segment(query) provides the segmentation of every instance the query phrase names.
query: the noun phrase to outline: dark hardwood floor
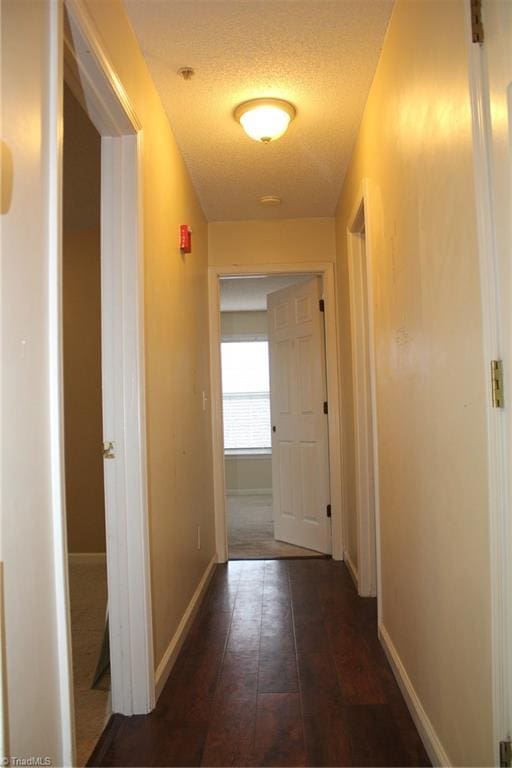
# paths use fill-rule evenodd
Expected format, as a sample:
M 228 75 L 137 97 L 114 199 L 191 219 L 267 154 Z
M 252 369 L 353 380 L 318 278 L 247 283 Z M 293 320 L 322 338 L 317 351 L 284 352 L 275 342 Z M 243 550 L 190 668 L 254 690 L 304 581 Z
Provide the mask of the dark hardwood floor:
M 376 600 L 359 598 L 345 566 L 330 560 L 240 561 L 218 566 L 204 602 L 154 712 L 147 716 L 115 717 L 109 733 L 92 757 L 91 765 L 118 766 L 426 766 L 430 763 L 377 638 Z

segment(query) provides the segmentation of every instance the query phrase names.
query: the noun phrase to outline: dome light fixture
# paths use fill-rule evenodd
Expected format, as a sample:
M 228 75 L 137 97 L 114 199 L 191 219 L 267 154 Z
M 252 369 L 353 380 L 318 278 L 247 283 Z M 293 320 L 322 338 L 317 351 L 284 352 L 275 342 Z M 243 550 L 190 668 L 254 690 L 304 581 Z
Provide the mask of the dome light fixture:
M 235 110 L 234 115 L 236 119 L 250 138 L 264 143 L 268 143 L 281 137 L 286 131 L 291 121 L 296 115 L 295 107 L 290 103 L 281 99 L 269 98 L 258 98 L 240 104 Z

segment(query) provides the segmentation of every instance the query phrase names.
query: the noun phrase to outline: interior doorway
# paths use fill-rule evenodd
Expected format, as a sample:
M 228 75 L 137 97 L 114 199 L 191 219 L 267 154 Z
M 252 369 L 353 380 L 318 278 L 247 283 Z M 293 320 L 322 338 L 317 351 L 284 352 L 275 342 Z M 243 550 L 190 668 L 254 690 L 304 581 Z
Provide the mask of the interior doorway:
M 101 188 L 101 137 L 66 84 L 64 90 L 63 215 L 63 329 L 66 501 L 66 511 L 73 661 L 76 756 L 77 766 L 85 765 L 111 714 L 110 687 L 110 661 L 107 627 L 107 611 L 108 601 L 106 555 L 104 478 L 102 448 L 101 300 L 100 192 Z
M 210 297 L 212 381 L 212 416 L 214 432 L 214 465 L 218 559 L 340 556 L 339 452 L 330 450 L 332 434 L 338 430 L 337 388 L 332 401 L 332 412 L 328 403 L 337 372 L 334 302 L 331 298 L 332 265 L 319 265 L 316 270 L 309 268 L 299 271 L 280 267 L 248 274 L 210 269 Z M 324 325 L 326 294 L 333 314 Z
M 51 83 L 56 93 L 61 93 L 65 83 L 95 130 L 100 161 L 99 184 L 100 228 L 87 244 L 85 238 L 75 238 L 75 249 L 95 258 L 94 290 L 86 302 L 87 285 L 78 284 L 72 308 L 75 313 L 80 302 L 88 313 L 95 304 L 94 324 L 95 350 L 89 371 L 77 364 L 77 392 L 95 367 L 95 419 L 82 419 L 77 442 L 78 455 L 89 437 L 91 464 L 80 480 L 85 486 L 95 480 L 97 509 L 104 502 L 104 539 L 90 543 L 92 552 L 79 552 L 82 566 L 86 554 L 102 566 L 103 586 L 96 593 L 94 609 L 100 623 L 86 676 L 91 685 L 108 686 L 105 671 L 110 659 L 111 712 L 127 715 L 148 713 L 155 705 L 155 688 L 150 581 L 144 370 L 143 288 L 141 162 L 141 125 L 121 81 L 106 53 L 83 3 L 64 2 L 63 57 L 58 73 L 60 83 Z M 57 315 L 56 349 L 66 348 L 68 361 L 79 345 L 87 345 L 87 334 L 77 332 L 69 343 L 73 319 L 66 296 L 61 297 L 60 264 L 55 289 L 68 311 Z M 73 626 L 73 579 L 62 578 L 56 587 L 65 597 L 59 605 L 59 620 L 65 628 Z M 66 395 L 66 371 L 58 368 L 58 391 L 62 393 L 62 411 L 58 410 L 59 433 L 64 433 L 70 402 Z M 63 445 L 59 443 L 60 458 L 71 503 L 73 499 L 73 469 Z M 70 658 L 61 659 L 68 694 L 80 696 L 76 679 L 71 678 Z M 76 538 L 68 525 L 69 536 L 61 541 L 63 560 L 73 559 Z M 79 762 L 100 733 L 88 733 L 90 742 L 81 754 L 81 727 L 77 721 L 77 750 Z M 57 188 L 56 200 L 66 205 L 66 189 Z M 89 190 L 81 205 L 89 205 L 94 196 Z M 83 529 L 83 516 L 92 516 L 91 505 L 80 515 Z M 66 284 L 66 252 L 61 266 Z M 108 590 L 108 632 L 106 628 L 106 594 Z M 60 124 L 61 106 L 58 99 L 56 119 Z M 53 232 L 56 242 L 60 242 L 61 232 Z M 67 587 L 71 580 L 71 606 Z M 101 363 L 97 355 L 101 345 Z
M 380 581 L 378 577 L 378 485 L 377 426 L 375 369 L 373 339 L 373 321 L 371 291 L 371 257 L 367 234 L 368 224 L 367 217 L 368 197 L 365 185 L 355 204 L 348 228 L 348 259 L 351 325 L 355 460 L 355 510 L 347 510 L 345 518 L 345 560 L 361 596 L 373 596 L 377 594 Z
M 303 498 L 298 493 L 294 505 L 282 496 L 295 487 L 283 473 L 294 471 L 290 466 L 280 467 L 279 458 L 277 421 L 282 389 L 287 386 L 287 410 L 291 409 L 300 380 L 286 365 L 293 357 L 280 358 L 285 341 L 272 345 L 272 303 L 292 300 L 292 293 L 304 294 L 302 287 L 316 277 L 291 275 L 269 277 L 225 279 L 220 280 L 221 324 L 222 333 L 221 344 L 225 474 L 229 559 L 318 556 L 330 551 L 330 522 L 321 518 L 325 533 L 321 552 L 317 548 L 317 540 L 308 529 L 308 515 L 319 514 L 319 506 L 314 502 L 311 509 L 302 511 Z M 325 415 L 319 426 L 326 442 L 327 426 Z M 305 339 L 312 330 L 302 323 L 301 336 Z M 294 530 L 287 526 L 287 519 L 296 521 L 295 526 L 306 530 Z M 323 323 L 318 345 L 324 351 Z M 283 514 L 280 508 L 288 502 L 288 506 Z M 323 402 L 323 388 L 317 398 Z M 295 341 L 290 339 L 288 352 Z

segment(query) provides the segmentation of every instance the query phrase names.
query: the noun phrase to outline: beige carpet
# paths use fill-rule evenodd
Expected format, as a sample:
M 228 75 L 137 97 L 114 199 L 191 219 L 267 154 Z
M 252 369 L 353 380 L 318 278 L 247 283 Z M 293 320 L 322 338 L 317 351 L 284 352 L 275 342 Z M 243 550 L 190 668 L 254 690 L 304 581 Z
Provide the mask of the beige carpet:
M 84 766 L 97 742 L 111 714 L 110 697 L 110 679 L 108 673 L 99 681 L 99 687 L 92 690 L 91 686 L 98 659 L 104 632 L 107 598 L 106 565 L 101 563 L 85 564 L 71 563 L 69 568 L 70 582 L 71 620 L 73 659 L 75 721 L 77 756 L 77 766 Z
M 272 516 L 272 495 L 260 495 L 256 496 L 227 496 L 228 536 L 229 559 L 258 559 L 288 557 L 317 557 L 322 553 L 274 540 L 274 534 Z

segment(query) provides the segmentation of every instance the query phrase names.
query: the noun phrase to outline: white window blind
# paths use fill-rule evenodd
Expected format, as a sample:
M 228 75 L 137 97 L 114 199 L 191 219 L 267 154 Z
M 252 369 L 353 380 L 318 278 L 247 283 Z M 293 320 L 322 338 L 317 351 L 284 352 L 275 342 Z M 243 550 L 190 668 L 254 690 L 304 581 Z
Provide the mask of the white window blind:
M 223 396 L 224 446 L 227 451 L 271 448 L 268 341 L 250 341 L 248 342 L 222 342 L 221 347 Z

